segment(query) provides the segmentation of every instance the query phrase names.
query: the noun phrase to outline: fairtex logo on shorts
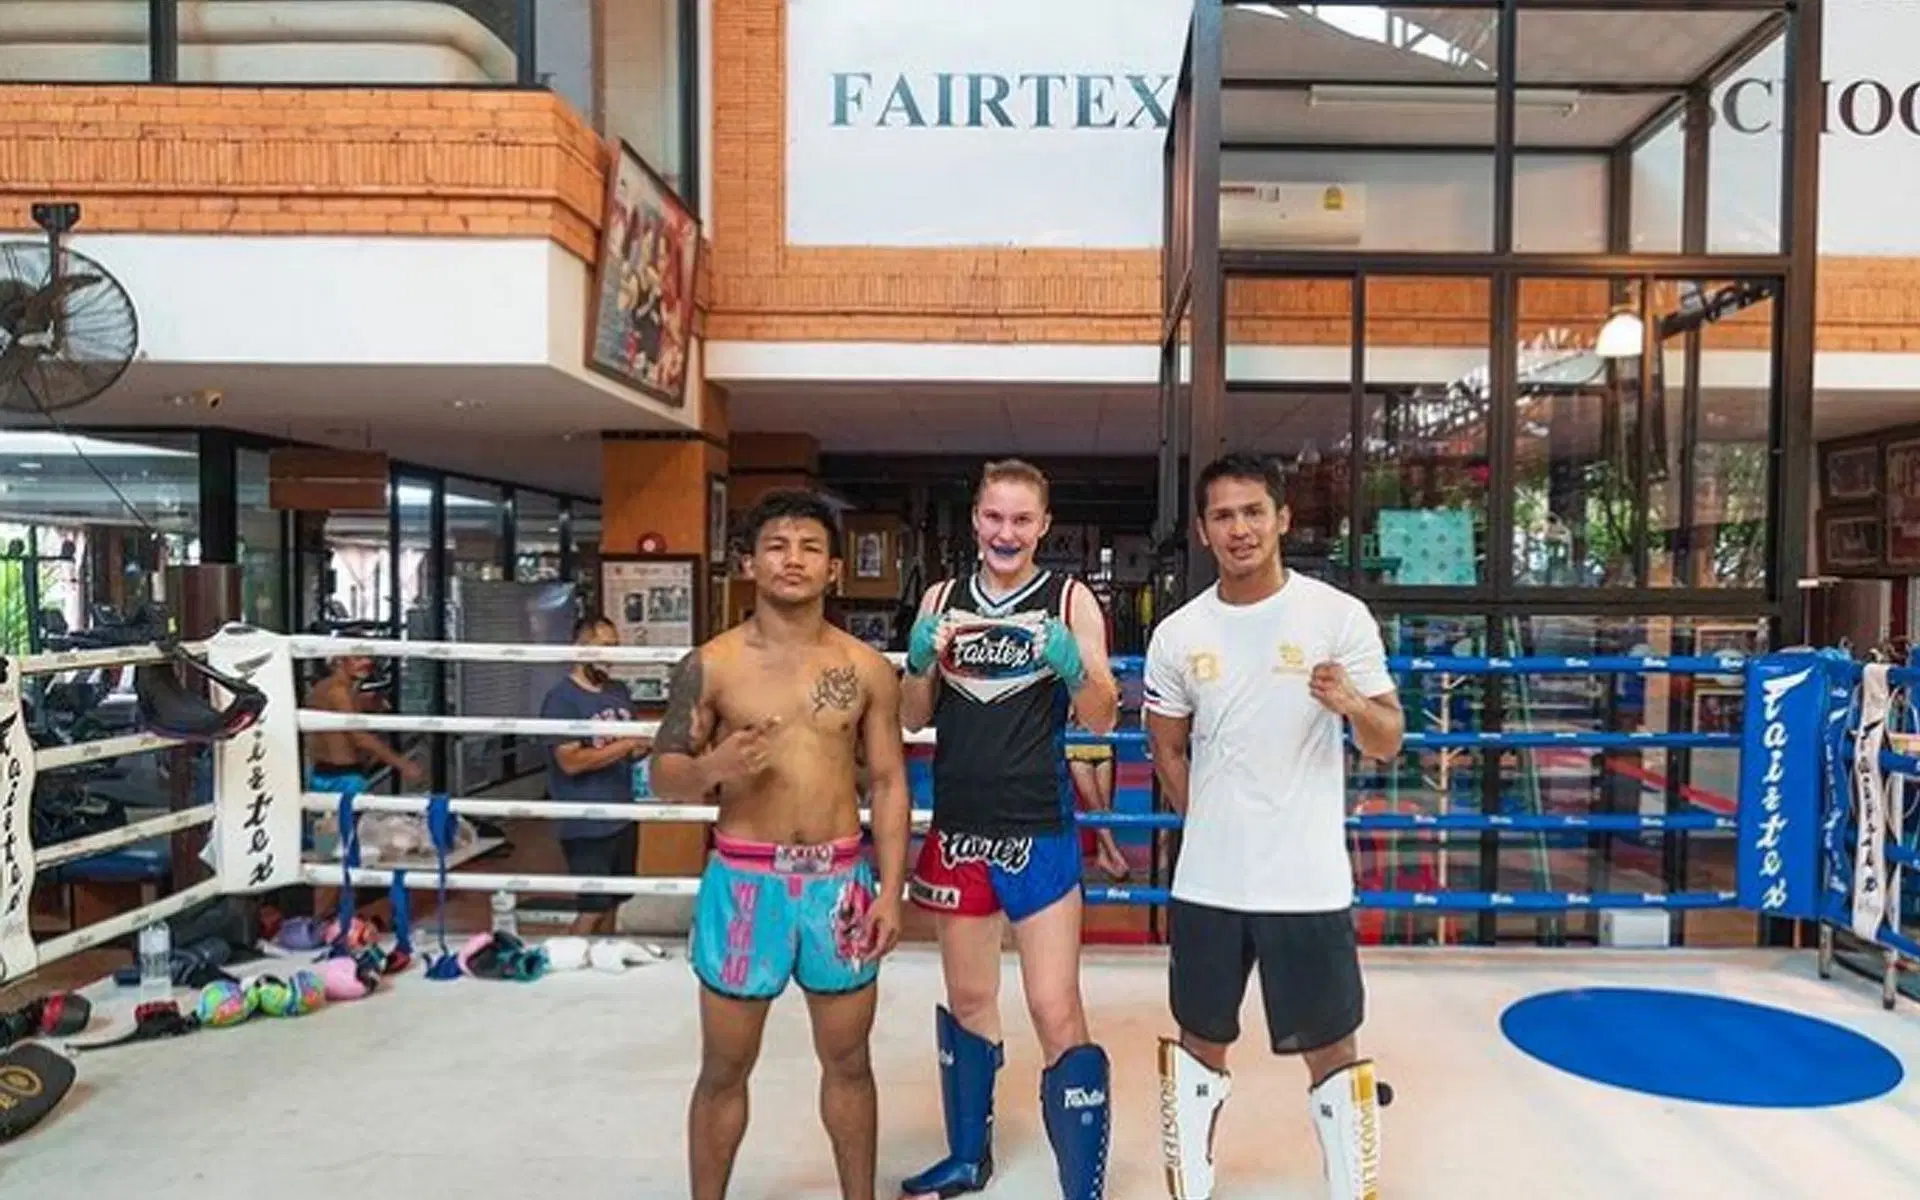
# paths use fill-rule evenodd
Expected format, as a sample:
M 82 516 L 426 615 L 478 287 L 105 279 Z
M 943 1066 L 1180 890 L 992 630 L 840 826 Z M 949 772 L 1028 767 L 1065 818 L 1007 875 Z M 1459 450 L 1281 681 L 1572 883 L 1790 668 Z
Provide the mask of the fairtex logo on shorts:
M 973 834 L 942 834 L 940 840 L 940 849 L 943 865 L 949 869 L 974 862 L 988 862 L 1011 874 L 1021 874 L 1030 861 L 1032 850 L 1032 839 L 1025 837 L 1007 837 L 997 838 Z
M 1067 1110 L 1098 1108 L 1106 1105 L 1107 1099 L 1104 1090 L 1093 1088 L 1068 1087 L 1064 1092 L 1063 1105 Z

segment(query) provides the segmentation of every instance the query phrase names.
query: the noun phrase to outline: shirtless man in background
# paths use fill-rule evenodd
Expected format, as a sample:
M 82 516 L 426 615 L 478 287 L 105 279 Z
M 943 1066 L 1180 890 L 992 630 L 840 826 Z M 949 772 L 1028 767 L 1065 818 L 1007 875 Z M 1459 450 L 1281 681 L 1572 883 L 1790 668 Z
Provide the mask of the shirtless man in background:
M 426 773 L 420 763 L 393 750 L 384 739 L 368 731 L 358 731 L 313 733 L 304 735 L 311 762 L 309 789 L 325 793 L 364 792 L 369 786 L 369 768 L 376 763 L 392 767 L 407 784 L 423 781 Z M 309 690 L 305 706 L 317 710 L 354 714 L 368 711 L 362 684 L 373 672 L 373 659 L 361 656 L 344 656 L 328 660 L 330 672 Z
M 748 1087 L 769 1006 L 794 981 L 806 995 L 822 1075 L 821 1106 L 845 1200 L 875 1200 L 876 1096 L 869 1054 L 879 961 L 897 942 L 906 874 L 910 813 L 896 670 L 881 653 L 826 623 L 823 601 L 841 561 L 841 533 L 832 509 L 811 492 L 770 492 L 745 518 L 742 533 L 756 596 L 752 617 L 685 656 L 673 673 L 668 710 L 655 736 L 650 780 L 656 796 L 678 803 L 718 803 L 715 844 L 696 902 L 689 956 L 701 989 L 702 1061 L 689 1112 L 689 1154 L 693 1200 L 722 1200 L 748 1120 Z M 865 759 L 878 878 L 862 847 L 858 756 Z

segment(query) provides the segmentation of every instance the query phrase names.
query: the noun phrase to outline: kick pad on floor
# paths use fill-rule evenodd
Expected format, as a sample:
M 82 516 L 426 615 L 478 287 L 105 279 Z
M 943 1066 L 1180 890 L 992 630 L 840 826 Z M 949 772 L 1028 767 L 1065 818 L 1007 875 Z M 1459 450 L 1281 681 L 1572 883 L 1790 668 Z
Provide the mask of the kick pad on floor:
M 71 1060 L 41 1045 L 29 1042 L 15 1046 L 0 1055 L 0 1145 L 24 1134 L 47 1116 L 63 1099 L 75 1080 L 76 1072 Z
M 1648 989 L 1594 988 L 1549 992 L 1514 1003 L 1501 1016 L 1501 1028 L 1508 1041 L 1530 1057 L 1586 1080 L 1650 1094 L 1705 1103 L 1768 1108 L 1810 1108 L 1852 1103 L 1873 1098 L 1896 1088 L 1905 1074 L 1898 1058 L 1874 1040 L 1830 1022 L 1781 1009 L 1706 994 Z

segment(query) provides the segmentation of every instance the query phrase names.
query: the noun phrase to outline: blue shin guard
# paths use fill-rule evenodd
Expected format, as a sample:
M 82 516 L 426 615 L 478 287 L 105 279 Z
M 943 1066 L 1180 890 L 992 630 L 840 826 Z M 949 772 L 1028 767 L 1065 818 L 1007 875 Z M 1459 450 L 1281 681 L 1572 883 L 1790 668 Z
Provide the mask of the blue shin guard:
M 1089 1044 L 1072 1048 L 1042 1074 L 1041 1100 L 1046 1131 L 1055 1155 L 1063 1200 L 1104 1200 L 1106 1169 L 1110 1135 L 1109 1060 L 1103 1048 Z
M 1004 1060 L 1003 1048 L 965 1030 L 944 1006 L 937 1008 L 937 1033 L 943 1104 L 950 1157 L 902 1183 L 902 1192 L 909 1196 L 937 1196 L 944 1200 L 984 1189 L 993 1173 L 992 1146 L 993 1099 L 996 1076 Z

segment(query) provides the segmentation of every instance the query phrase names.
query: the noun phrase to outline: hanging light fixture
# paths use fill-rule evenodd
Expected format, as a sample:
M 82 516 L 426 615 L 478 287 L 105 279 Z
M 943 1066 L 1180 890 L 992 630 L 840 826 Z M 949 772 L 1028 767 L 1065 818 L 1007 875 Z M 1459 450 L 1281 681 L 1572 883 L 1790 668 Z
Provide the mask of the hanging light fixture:
M 1627 307 L 1620 307 L 1613 310 L 1598 332 L 1594 348 L 1595 355 L 1601 358 L 1637 358 L 1642 354 L 1645 334 L 1644 324 L 1638 313 Z

